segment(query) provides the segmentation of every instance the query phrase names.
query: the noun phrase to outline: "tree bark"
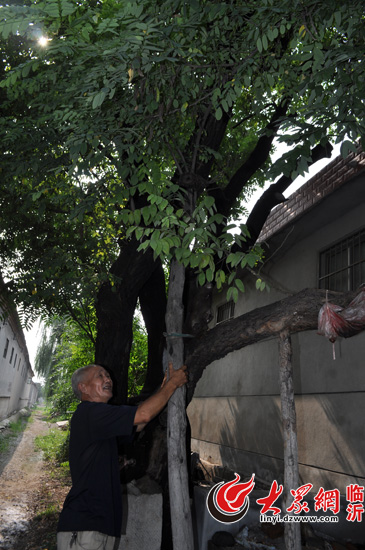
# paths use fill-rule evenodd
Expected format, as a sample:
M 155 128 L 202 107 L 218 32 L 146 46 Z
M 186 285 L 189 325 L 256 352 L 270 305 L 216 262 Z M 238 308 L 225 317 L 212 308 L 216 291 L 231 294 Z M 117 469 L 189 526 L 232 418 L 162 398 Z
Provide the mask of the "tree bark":
M 284 103 L 278 107 L 267 127 L 271 135 L 262 135 L 248 159 L 243 163 L 232 177 L 229 183 L 224 189 L 214 188 L 208 191 L 215 199 L 218 212 L 227 216 L 238 199 L 243 188 L 247 186 L 253 173 L 259 169 L 267 161 L 278 121 L 285 113 L 288 104 Z M 270 213 L 273 208 L 286 200 L 283 193 L 293 181 L 292 176 L 282 176 L 277 182 L 273 184 L 264 192 L 256 203 L 246 222 L 246 226 L 249 234 L 241 244 L 234 243 L 231 249 L 232 252 L 246 252 L 255 244 Z M 311 159 L 308 164 L 310 166 L 322 158 L 331 156 L 332 146 L 328 143 L 324 145 L 318 145 L 311 149 Z M 195 308 L 194 323 L 201 328 L 206 320 L 206 313 L 203 303 L 199 313 L 199 302 L 194 298 Z M 199 290 L 198 299 L 202 298 L 202 302 L 206 302 L 209 294 L 212 290 L 213 285 L 207 285 Z M 218 229 L 218 235 L 224 230 L 224 223 Z M 187 305 L 187 312 L 192 308 L 188 300 Z M 215 258 L 216 263 L 220 262 L 219 258 Z
M 127 399 L 128 379 L 128 371 L 131 345 L 133 336 L 132 327 L 137 300 L 141 290 L 158 266 L 154 260 L 152 250 L 142 253 L 137 251 L 139 244 L 134 238 L 123 245 L 119 256 L 110 271 L 118 279 L 113 286 L 108 282 L 103 285 L 99 291 L 96 304 L 97 324 L 97 336 L 95 350 L 95 362 L 109 368 L 113 375 L 116 388 L 114 399 L 116 403 L 125 403 Z
M 299 486 L 298 450 L 297 437 L 296 414 L 294 394 L 291 338 L 288 330 L 284 330 L 279 335 L 279 362 L 280 384 L 281 410 L 282 416 L 284 447 L 284 483 L 283 502 L 285 512 L 293 501 L 290 491 L 296 490 Z M 285 523 L 284 532 L 285 545 L 287 550 L 301 550 L 301 536 L 299 523 Z
M 168 402 L 168 415 L 167 434 L 169 490 L 173 543 L 174 550 L 193 550 L 194 546 L 190 504 L 188 486 L 188 475 L 186 445 L 186 388 L 182 387 L 177 389 Z M 184 345 L 182 336 L 183 318 L 183 293 L 185 277 L 185 267 L 173 259 L 170 270 L 170 278 L 166 316 L 167 346 L 167 362 L 172 362 L 174 368 L 180 368 L 184 361 Z
M 152 394 L 161 384 L 163 377 L 162 358 L 165 341 L 163 335 L 165 328 L 165 318 L 167 299 L 166 294 L 165 275 L 161 263 L 157 261 L 156 268 L 151 275 L 140 291 L 138 296 L 142 314 L 148 337 L 148 365 L 145 382 L 141 394 L 141 398 Z
M 255 244 L 266 221 L 272 209 L 277 205 L 285 201 L 286 199 L 282 193 L 290 186 L 293 181 L 292 176 L 282 176 L 277 182 L 269 186 L 263 193 L 254 206 L 247 220 L 246 225 L 250 235 L 245 244 L 245 249 L 247 249 Z M 311 161 L 307 164 L 310 166 L 323 158 L 330 158 L 333 147 L 329 142 L 325 145 L 316 145 L 311 151 Z
M 284 329 L 288 330 L 291 334 L 303 331 L 318 329 L 318 314 L 320 307 L 326 302 L 326 291 L 319 289 L 304 289 L 298 293 L 282 300 L 251 311 L 227 322 L 219 324 L 198 338 L 187 341 L 185 345 L 185 361 L 189 368 L 188 401 L 191 400 L 195 387 L 205 368 L 208 364 L 225 356 L 229 353 L 263 340 L 269 337 L 278 336 Z M 356 292 L 339 293 L 335 292 L 328 292 L 328 299 L 341 306 L 347 305 L 356 294 Z
M 128 297 L 123 296 L 123 293 L 113 289 L 109 284 L 105 284 L 98 294 L 98 300 L 96 308 L 98 319 L 98 328 L 95 352 L 95 362 L 102 365 L 111 371 L 111 375 L 113 380 L 113 402 L 125 404 L 127 399 L 128 377 L 128 370 L 133 333 L 132 329 L 134 313 L 138 296 L 130 294 Z

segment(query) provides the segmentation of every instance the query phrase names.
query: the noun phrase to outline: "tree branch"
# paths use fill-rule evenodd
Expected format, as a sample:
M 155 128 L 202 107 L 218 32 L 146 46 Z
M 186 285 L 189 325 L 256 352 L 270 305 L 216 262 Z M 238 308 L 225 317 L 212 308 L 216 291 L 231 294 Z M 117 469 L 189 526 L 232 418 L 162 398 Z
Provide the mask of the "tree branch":
M 252 152 L 247 160 L 242 164 L 231 178 L 225 189 L 217 188 L 211 190 L 210 193 L 215 199 L 218 212 L 222 214 L 226 217 L 228 216 L 232 207 L 236 202 L 245 186 L 258 169 L 262 167 L 267 160 L 269 156 L 273 141 L 279 127 L 279 122 L 285 115 L 289 104 L 289 100 L 284 100 L 277 106 L 271 119 Z
M 262 195 L 255 205 L 247 220 L 246 225 L 251 237 L 246 240 L 244 248 L 246 250 L 255 243 L 272 209 L 273 208 L 286 200 L 282 193 L 290 186 L 294 179 L 289 176 L 282 176 L 278 181 L 270 186 Z M 324 146 L 318 145 L 311 150 L 311 162 L 307 165 L 310 166 L 322 158 L 331 156 L 332 146 L 329 142 Z
M 189 369 L 189 378 L 188 397 L 190 402 L 196 385 L 202 375 L 205 368 L 208 364 L 244 347 L 261 341 L 268 338 L 278 337 L 283 330 L 287 330 L 290 334 L 310 330 L 316 330 L 318 326 L 318 316 L 319 310 L 326 300 L 326 290 L 318 289 L 304 289 L 298 293 L 282 300 L 253 310 L 227 322 L 217 325 L 197 338 L 186 343 L 186 356 L 185 361 Z M 344 293 L 328 292 L 328 300 L 333 301 L 340 306 L 345 306 L 352 300 L 357 292 L 348 292 Z

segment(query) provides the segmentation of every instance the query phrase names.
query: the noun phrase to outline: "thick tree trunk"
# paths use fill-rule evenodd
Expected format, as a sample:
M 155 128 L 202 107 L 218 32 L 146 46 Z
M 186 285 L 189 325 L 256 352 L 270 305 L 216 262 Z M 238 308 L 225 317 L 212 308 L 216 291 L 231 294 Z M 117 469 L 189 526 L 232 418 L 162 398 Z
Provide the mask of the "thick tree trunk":
M 101 288 L 98 295 L 96 304 L 97 324 L 97 336 L 95 350 L 95 362 L 103 365 L 112 371 L 116 385 L 116 392 L 114 392 L 114 400 L 118 403 L 125 403 L 127 398 L 127 385 L 130 353 L 133 334 L 132 332 L 133 318 L 139 293 L 159 265 L 153 259 L 152 249 L 142 253 L 137 251 L 139 244 L 136 240 L 130 239 L 122 248 L 118 258 L 111 268 L 111 272 L 117 279 L 113 287 L 110 283 L 105 283 Z
M 139 301 L 148 336 L 148 366 L 144 386 L 141 395 L 142 399 L 145 395 L 151 395 L 161 384 L 163 377 L 162 361 L 163 351 L 165 341 L 163 335 L 165 328 L 165 319 L 167 299 L 166 294 L 165 276 L 162 265 L 158 262 L 156 268 L 146 283 L 139 292 Z
M 105 284 L 103 288 L 99 291 L 97 306 L 98 328 L 95 353 L 95 362 L 104 366 L 110 370 L 113 378 L 113 386 L 114 402 L 119 403 L 126 403 L 127 398 L 128 380 L 128 370 L 133 333 L 132 329 L 133 323 L 133 318 L 137 300 L 137 296 L 130 294 L 126 297 L 123 292 L 113 291 L 109 284 Z
M 188 475 L 186 445 L 186 388 L 182 387 L 177 389 L 168 402 L 168 419 L 167 432 L 169 489 L 173 545 L 174 550 L 193 550 L 194 545 L 190 504 L 188 486 Z M 181 367 L 184 361 L 184 344 L 181 336 L 183 324 L 183 293 L 185 277 L 185 268 L 173 259 L 170 271 L 170 278 L 166 316 L 167 346 L 167 362 L 172 362 L 175 369 Z
M 280 384 L 281 410 L 282 416 L 284 447 L 284 486 L 283 499 L 284 511 L 288 508 L 294 499 L 289 491 L 296 490 L 299 486 L 298 452 L 296 420 L 296 413 L 294 395 L 291 339 L 288 330 L 283 330 L 279 336 L 279 362 Z M 285 523 L 284 534 L 286 550 L 301 550 L 301 536 L 299 523 Z

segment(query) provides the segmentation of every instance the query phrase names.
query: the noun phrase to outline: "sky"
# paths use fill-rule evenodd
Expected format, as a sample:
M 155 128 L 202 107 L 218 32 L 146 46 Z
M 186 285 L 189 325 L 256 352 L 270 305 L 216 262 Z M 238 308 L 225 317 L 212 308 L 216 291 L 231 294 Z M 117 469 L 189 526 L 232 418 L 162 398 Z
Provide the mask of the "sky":
M 310 167 L 308 171 L 304 176 L 300 176 L 293 181 L 293 182 L 283 194 L 287 198 L 291 195 L 300 187 L 328 164 L 335 158 L 340 154 L 340 150 L 341 144 L 336 144 L 333 148 L 331 158 L 325 158 L 318 161 Z M 264 189 L 259 189 L 252 194 L 250 200 L 247 204 L 247 210 L 250 212 L 259 198 L 267 187 L 274 182 L 269 181 Z M 273 162 L 287 150 L 284 145 L 284 147 L 278 147 L 276 151 L 273 156 Z
M 298 177 L 288 188 L 283 195 L 287 198 L 292 194 L 302 185 L 323 168 L 336 157 L 340 154 L 340 143 L 334 147 L 331 159 L 325 158 L 319 161 L 310 167 L 309 171 L 303 176 Z M 34 371 L 34 364 L 37 350 L 41 337 L 42 328 L 39 322 L 35 322 L 31 329 L 27 331 L 24 330 L 25 337 L 29 354 L 30 362 Z M 253 193 L 247 205 L 248 212 L 250 212 L 258 199 L 265 189 L 259 189 Z M 283 149 L 278 148 L 278 150 L 275 154 L 274 158 L 283 154 Z M 36 373 L 32 381 L 37 382 L 41 381 L 37 376 Z M 268 186 L 273 182 L 270 182 L 266 185 Z
M 41 336 L 41 326 L 39 320 L 33 324 L 32 329 L 28 330 L 23 329 L 29 355 L 30 362 L 33 370 L 34 371 L 35 358 L 36 356 L 38 346 L 40 342 Z M 32 381 L 36 382 L 40 382 L 42 380 L 35 374 Z

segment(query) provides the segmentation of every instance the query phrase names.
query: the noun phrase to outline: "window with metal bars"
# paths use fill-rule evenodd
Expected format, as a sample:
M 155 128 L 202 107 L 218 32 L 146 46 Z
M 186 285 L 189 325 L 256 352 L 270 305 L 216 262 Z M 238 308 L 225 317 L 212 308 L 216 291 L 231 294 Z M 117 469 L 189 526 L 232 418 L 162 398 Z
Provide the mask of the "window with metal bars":
M 234 313 L 235 305 L 233 301 L 230 301 L 222 305 L 217 308 L 217 317 L 216 324 L 217 324 L 230 319 L 234 317 Z
M 319 288 L 337 291 L 342 291 L 355 290 L 363 283 L 365 283 L 365 227 L 362 230 L 338 242 L 327 249 L 320 253 L 319 268 Z

